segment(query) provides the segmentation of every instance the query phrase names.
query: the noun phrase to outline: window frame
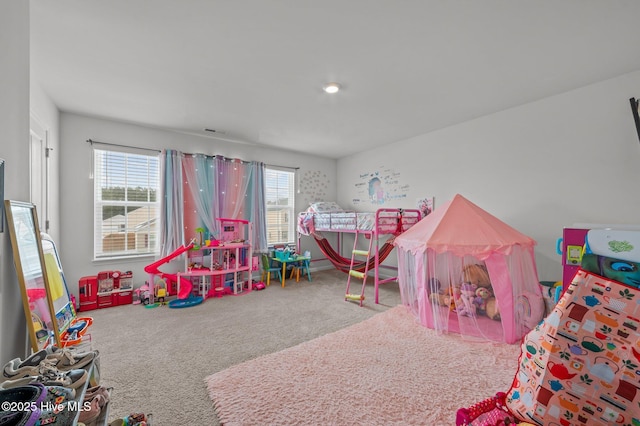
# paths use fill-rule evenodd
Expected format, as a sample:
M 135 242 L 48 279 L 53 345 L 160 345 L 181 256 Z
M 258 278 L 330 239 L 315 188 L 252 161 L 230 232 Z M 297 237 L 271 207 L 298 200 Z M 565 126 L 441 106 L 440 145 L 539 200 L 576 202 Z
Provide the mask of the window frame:
M 295 170 L 273 166 L 265 166 L 265 217 L 266 223 L 267 245 L 272 248 L 274 245 L 295 244 L 296 236 L 296 214 L 295 210 L 296 180 L 296 174 Z M 270 224 L 270 217 L 274 216 L 269 214 L 272 211 L 281 211 L 285 210 L 284 214 L 287 216 L 285 221 L 287 226 L 288 241 L 276 241 L 270 237 L 272 227 L 281 227 L 284 223 Z M 286 205 L 282 204 L 269 204 L 270 192 L 275 190 L 276 192 L 284 190 L 288 192 L 287 196 L 288 202 Z M 288 188 L 280 188 L 278 184 L 279 178 L 275 176 L 276 184 L 275 188 L 270 188 L 270 173 L 286 175 L 288 182 Z M 281 235 L 285 231 L 278 228 L 275 232 Z M 276 202 L 283 197 L 278 192 Z
M 93 148 L 93 154 L 92 162 L 93 178 L 93 260 L 98 261 L 118 259 L 118 260 L 157 256 L 159 252 L 160 196 L 160 153 L 153 154 L 117 149 Z M 117 226 L 117 231 L 105 234 L 105 219 L 103 219 L 103 207 L 124 207 L 124 224 L 112 223 L 111 227 Z M 103 199 L 103 182 L 124 180 L 124 200 Z M 104 250 L 104 239 L 109 235 L 114 235 L 124 233 L 123 250 Z M 110 174 L 105 171 L 109 155 L 113 155 L 115 160 L 120 155 L 124 160 L 124 172 Z M 133 207 L 149 209 L 146 216 L 147 220 L 138 224 L 129 224 L 128 219 Z M 129 200 L 129 183 L 136 180 L 135 190 L 139 187 L 147 190 L 147 201 Z M 140 232 L 135 228 L 143 223 L 151 229 L 145 232 Z M 145 158 L 146 162 L 143 167 L 134 165 Z M 143 244 L 143 249 L 138 249 L 139 235 Z M 129 240 L 129 234 L 134 234 L 134 241 Z M 133 163 L 129 160 L 133 158 L 137 159 Z M 146 179 L 146 184 L 138 184 Z M 153 191 L 155 191 L 155 200 L 153 200 Z M 120 232 L 124 225 L 125 232 Z M 118 185 L 113 185 L 112 188 L 118 188 Z M 131 176 L 144 176 L 135 178 Z

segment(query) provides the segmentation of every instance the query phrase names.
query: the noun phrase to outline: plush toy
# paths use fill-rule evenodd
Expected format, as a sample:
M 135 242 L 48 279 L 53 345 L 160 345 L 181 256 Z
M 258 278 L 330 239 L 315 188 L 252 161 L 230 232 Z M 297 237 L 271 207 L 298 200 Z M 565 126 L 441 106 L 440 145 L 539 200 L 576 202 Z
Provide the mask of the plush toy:
M 459 292 L 449 286 L 442 287 L 440 282 L 437 278 L 433 277 L 429 279 L 427 287 L 427 293 L 431 302 L 438 305 L 443 306 L 449 306 L 451 310 L 455 310 L 455 299 L 459 296 Z
M 457 306 L 460 300 L 461 293 L 460 286 L 452 286 L 449 288 L 450 298 L 450 302 L 449 306 L 451 311 L 455 312 L 457 308 Z
M 489 298 L 493 296 L 493 295 L 490 289 L 485 287 L 477 287 L 475 294 L 475 298 L 472 300 L 477 307 L 478 312 L 484 314 L 486 311 L 486 302 Z
M 451 298 L 447 288 L 447 290 L 441 288 L 440 282 L 437 278 L 433 277 L 429 279 L 429 283 L 427 286 L 427 293 L 431 302 L 443 306 L 447 306 L 451 303 Z
M 450 306 L 452 299 L 450 294 L 436 293 L 431 293 L 429 296 L 432 303 L 435 303 L 442 306 Z
M 433 292 L 429 293 L 429 298 L 432 303 L 436 303 L 441 306 L 448 306 L 451 310 L 455 310 L 455 299 L 459 296 L 459 292 L 455 289 L 448 286 L 435 293 Z
M 476 305 L 478 313 L 483 313 L 494 319 L 499 319 L 499 315 L 495 301 L 494 294 L 487 268 L 484 264 L 467 264 L 462 271 L 462 281 L 476 285 L 479 292 L 479 294 L 476 294 L 473 301 Z M 492 298 L 491 307 L 488 306 Z M 493 315 L 488 315 L 490 311 Z
M 464 282 L 460 287 L 460 297 L 456 303 L 457 313 L 461 315 L 470 316 L 472 317 L 475 316 L 477 308 L 473 301 L 474 300 L 477 287 L 475 284 Z
M 500 316 L 499 309 L 496 298 L 494 297 L 490 297 L 486 302 L 485 312 L 488 317 L 494 320 L 500 320 Z
M 491 286 L 491 283 L 487 269 L 485 265 L 475 264 L 469 264 L 464 267 L 462 273 L 462 282 L 474 284 L 478 287 L 483 287 L 487 288 Z

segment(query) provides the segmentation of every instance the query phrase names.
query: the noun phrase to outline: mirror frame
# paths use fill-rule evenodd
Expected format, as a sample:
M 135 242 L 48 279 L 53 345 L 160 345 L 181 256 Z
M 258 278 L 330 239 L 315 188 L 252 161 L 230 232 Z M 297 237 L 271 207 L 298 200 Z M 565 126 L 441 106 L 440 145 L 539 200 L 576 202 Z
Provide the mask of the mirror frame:
M 57 323 L 57 325 L 61 340 L 64 346 L 64 339 L 65 333 L 77 317 L 77 313 L 73 304 L 68 288 L 60 259 L 58 255 L 57 248 L 55 243 L 47 233 L 40 233 L 42 252 L 43 250 L 45 270 L 49 286 L 51 290 L 51 302 Z M 57 292 L 53 290 L 57 288 Z M 58 298 L 54 298 L 57 294 Z
M 36 208 L 35 204 L 11 200 L 4 200 L 4 206 L 13 252 L 14 265 L 20 286 L 28 332 L 32 349 L 35 353 L 53 343 L 61 348 L 60 335 L 52 301 L 51 290 L 45 267 L 45 262 Z M 26 259 L 27 253 L 35 245 L 37 252 L 37 265 L 33 264 L 33 277 L 27 277 L 23 266 L 30 259 Z M 44 290 L 44 303 L 30 303 L 28 290 Z M 46 338 L 39 337 L 38 333 L 42 334 L 42 329 L 46 334 Z M 36 321 L 41 328 L 36 331 Z M 33 259 L 33 253 L 29 253 Z
M 4 199 L 4 178 L 5 160 L 0 157 L 0 201 L 5 200 Z M 4 203 L 0 202 L 0 233 L 2 233 L 4 229 L 4 225 L 5 221 L 4 216 L 5 216 L 4 211 Z

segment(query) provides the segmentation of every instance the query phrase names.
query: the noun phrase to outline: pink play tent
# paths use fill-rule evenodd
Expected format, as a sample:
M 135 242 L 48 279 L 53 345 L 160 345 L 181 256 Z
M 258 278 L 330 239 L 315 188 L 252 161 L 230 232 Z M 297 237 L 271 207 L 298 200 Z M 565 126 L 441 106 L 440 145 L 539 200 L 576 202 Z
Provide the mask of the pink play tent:
M 410 308 L 424 326 L 443 332 L 455 332 L 470 338 L 511 343 L 517 342 L 543 318 L 544 304 L 535 265 L 534 252 L 535 241 L 506 224 L 458 194 L 450 201 L 436 209 L 417 224 L 397 237 L 394 243 L 397 247 L 399 272 L 398 279 L 401 293 L 402 303 Z

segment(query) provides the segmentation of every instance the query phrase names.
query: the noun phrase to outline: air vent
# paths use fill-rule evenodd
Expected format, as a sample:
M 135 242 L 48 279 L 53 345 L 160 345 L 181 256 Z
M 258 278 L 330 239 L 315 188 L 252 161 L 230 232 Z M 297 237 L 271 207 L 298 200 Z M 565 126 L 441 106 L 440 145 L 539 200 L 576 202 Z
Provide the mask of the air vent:
M 202 129 L 206 132 L 219 134 L 222 135 L 226 134 L 226 132 L 219 130 L 208 128 L 206 128 Z

